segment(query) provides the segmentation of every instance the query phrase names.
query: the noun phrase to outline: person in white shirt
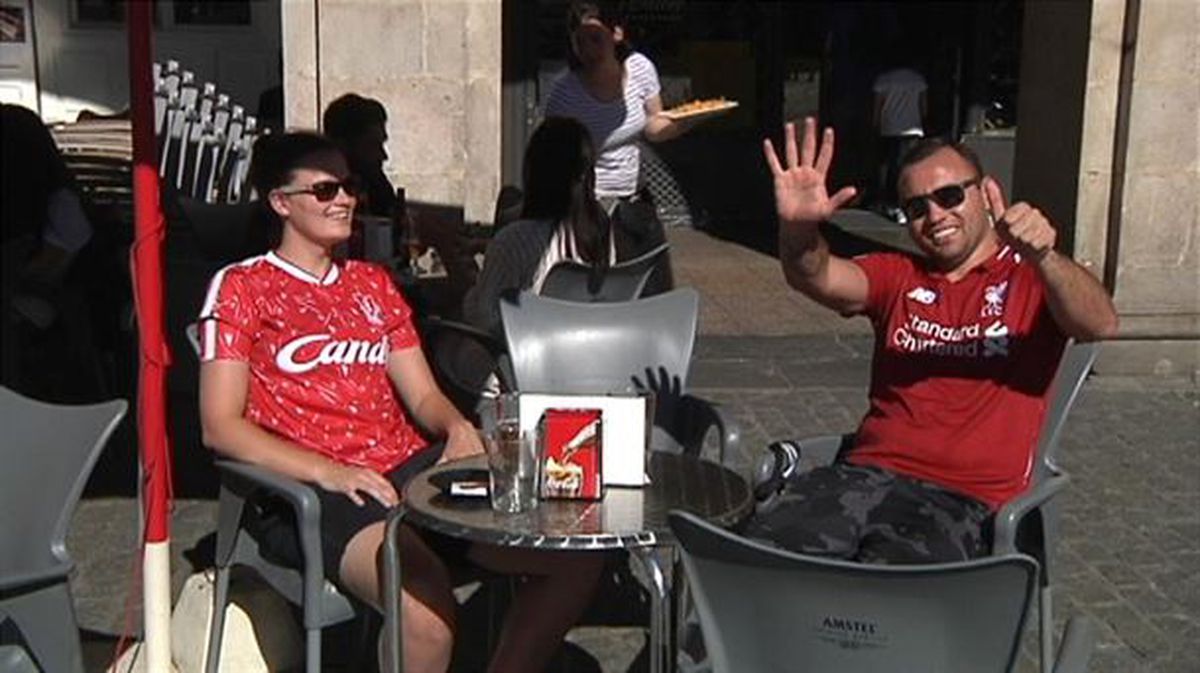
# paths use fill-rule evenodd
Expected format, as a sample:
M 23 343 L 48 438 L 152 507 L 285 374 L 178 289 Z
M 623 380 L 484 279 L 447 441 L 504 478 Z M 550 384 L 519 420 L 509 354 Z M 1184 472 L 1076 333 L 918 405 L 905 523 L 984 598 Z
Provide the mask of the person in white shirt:
M 626 39 L 625 27 L 619 15 L 607 3 L 573 2 L 568 10 L 567 24 L 570 47 L 568 57 L 571 69 L 553 85 L 544 113 L 546 117 L 569 117 L 578 120 L 587 128 L 596 149 L 595 174 L 595 194 L 607 214 L 613 216 L 616 226 L 637 240 L 666 239 L 652 204 L 638 194 L 640 151 L 637 142 L 643 137 L 652 142 L 660 142 L 680 136 L 696 125 L 695 119 L 673 120 L 664 115 L 657 69 L 646 56 L 632 50 Z M 669 266 L 665 265 L 661 271 L 655 271 L 647 286 L 650 293 L 668 290 L 672 284 Z
M 927 84 L 925 78 L 916 70 L 900 60 L 896 66 L 879 74 L 874 82 L 873 124 L 878 136 L 878 155 L 880 159 L 878 175 L 878 187 L 879 201 L 889 213 L 899 213 L 896 203 L 896 172 L 900 159 L 909 148 L 924 136 L 924 127 L 927 114 Z
M 637 193 L 639 157 L 637 142 L 643 135 L 651 142 L 659 142 L 679 136 L 694 126 L 694 122 L 673 120 L 661 114 L 663 110 L 658 73 L 653 63 L 643 54 L 633 51 L 626 40 L 625 28 L 617 15 L 601 3 L 575 2 L 569 7 L 567 21 L 570 45 L 568 56 L 571 69 L 554 84 L 546 105 L 545 116 L 574 117 L 587 127 L 598 152 L 596 164 L 596 194 L 603 201 L 633 197 Z

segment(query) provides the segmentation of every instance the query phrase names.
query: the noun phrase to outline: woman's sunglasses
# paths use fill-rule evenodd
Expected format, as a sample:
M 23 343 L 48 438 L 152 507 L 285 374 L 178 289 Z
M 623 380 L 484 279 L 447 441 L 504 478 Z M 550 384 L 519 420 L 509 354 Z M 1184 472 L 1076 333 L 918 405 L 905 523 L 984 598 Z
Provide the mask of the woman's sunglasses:
M 954 208 L 962 204 L 965 199 L 965 192 L 967 188 L 980 184 L 980 178 L 973 178 L 965 182 L 943 186 L 926 194 L 918 195 L 905 200 L 902 205 L 902 210 L 909 221 L 914 221 L 925 217 L 929 211 L 929 201 L 932 201 L 944 210 Z
M 340 181 L 332 180 L 316 182 L 307 187 L 299 188 L 281 188 L 279 192 L 286 195 L 305 194 L 311 194 L 319 202 L 330 202 L 336 197 L 339 190 L 344 191 L 348 196 L 357 197 L 361 192 L 361 184 L 356 177 L 352 176 Z

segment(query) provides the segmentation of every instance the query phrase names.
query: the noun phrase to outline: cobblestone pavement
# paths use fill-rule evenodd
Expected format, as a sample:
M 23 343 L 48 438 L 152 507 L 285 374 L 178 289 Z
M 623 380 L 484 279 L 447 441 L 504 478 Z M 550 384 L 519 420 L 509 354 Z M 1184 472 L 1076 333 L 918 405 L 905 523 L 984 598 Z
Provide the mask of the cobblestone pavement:
M 1065 427 L 1060 460 L 1073 478 L 1063 497 L 1064 516 L 1057 573 L 1056 622 L 1073 615 L 1089 615 L 1098 625 L 1098 641 L 1089 670 L 1100 673 L 1200 671 L 1200 532 L 1200 393 L 1193 382 L 1105 377 L 1101 370 L 1086 385 Z M 703 295 L 701 329 L 691 381 L 693 391 L 723 404 L 744 430 L 742 450 L 729 462 L 746 474 L 760 449 L 769 439 L 851 431 L 864 411 L 871 342 L 865 321 L 840 319 L 785 288 L 774 259 L 690 231 L 672 231 L 673 255 L 678 284 L 696 286 Z M 130 497 L 86 498 L 77 513 L 68 544 L 79 564 L 73 583 L 79 619 L 87 637 L 89 670 L 102 670 L 113 648 L 110 636 L 123 630 L 126 590 L 134 580 L 136 513 Z M 643 633 L 629 628 L 591 627 L 574 630 L 569 639 L 592 655 L 605 673 L 642 669 Z M 173 578 L 176 591 L 193 568 L 190 559 L 203 558 L 195 546 L 211 530 L 215 504 L 207 500 L 178 501 L 173 524 Z M 1019 671 L 1034 671 L 1032 641 L 1028 636 Z

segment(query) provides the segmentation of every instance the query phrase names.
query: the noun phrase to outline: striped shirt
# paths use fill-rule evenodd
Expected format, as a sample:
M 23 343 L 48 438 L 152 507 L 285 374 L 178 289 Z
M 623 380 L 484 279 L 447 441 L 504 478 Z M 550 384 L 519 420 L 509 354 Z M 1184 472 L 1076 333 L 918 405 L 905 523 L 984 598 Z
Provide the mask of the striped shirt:
M 655 66 L 648 58 L 636 52 L 629 55 L 625 61 L 624 98 L 608 102 L 599 101 L 588 92 L 579 74 L 574 71 L 567 72 L 554 85 L 548 99 L 545 115 L 575 118 L 587 127 L 598 150 L 595 168 L 597 196 L 632 196 L 637 190 L 640 155 L 637 143 L 647 123 L 646 102 L 660 92 L 659 78 Z

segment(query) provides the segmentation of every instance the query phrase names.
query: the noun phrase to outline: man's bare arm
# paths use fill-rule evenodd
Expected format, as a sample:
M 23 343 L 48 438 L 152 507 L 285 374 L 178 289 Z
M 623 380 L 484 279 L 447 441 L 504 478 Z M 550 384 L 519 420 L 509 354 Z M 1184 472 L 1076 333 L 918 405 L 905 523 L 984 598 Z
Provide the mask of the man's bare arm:
M 867 298 L 868 285 L 866 275 L 856 263 L 831 255 L 828 245 L 819 232 L 819 225 L 855 196 L 856 189 L 846 186 L 830 197 L 826 187 L 826 178 L 834 153 L 834 131 L 830 128 L 825 129 L 819 151 L 817 145 L 815 119 L 805 118 L 803 144 L 797 145 L 794 124 L 785 125 L 785 153 L 786 169 L 782 166 L 770 140 L 764 140 L 764 155 L 773 175 L 777 213 L 779 218 L 779 245 L 781 265 L 788 283 L 819 303 L 844 313 L 861 311 Z
M 1055 320 L 1064 333 L 1080 341 L 1091 341 L 1112 338 L 1118 333 L 1119 319 L 1112 301 L 1103 287 L 1091 273 L 1069 258 L 1051 250 L 1036 264 L 1046 288 L 1047 304 Z
M 1111 338 L 1117 334 L 1119 320 L 1113 302 L 1104 288 L 1091 273 L 1075 262 L 1055 251 L 1056 231 L 1046 216 L 1036 208 L 1022 201 L 1007 207 L 1001 188 L 995 181 L 989 179 L 983 184 L 988 203 L 999 236 L 1025 259 L 1034 264 L 1044 283 L 1048 307 L 1057 324 L 1066 335 L 1082 341 L 1091 341 Z

